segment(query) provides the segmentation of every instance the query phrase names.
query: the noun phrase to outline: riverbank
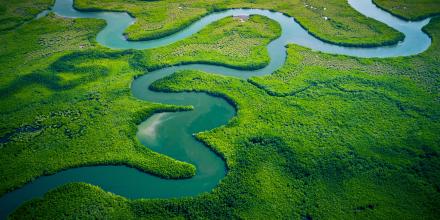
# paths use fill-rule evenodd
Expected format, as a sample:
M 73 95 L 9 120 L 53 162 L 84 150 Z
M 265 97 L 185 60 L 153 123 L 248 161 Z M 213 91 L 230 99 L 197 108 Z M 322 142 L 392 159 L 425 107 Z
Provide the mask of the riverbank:
M 428 50 L 425 54 L 404 58 L 383 59 L 383 64 L 392 63 L 378 76 L 377 71 L 371 72 L 369 67 L 376 67 L 380 60 L 356 58 L 318 53 L 299 47 L 289 46 L 286 65 L 272 76 L 268 76 L 259 83 L 279 86 L 274 89 L 282 92 L 293 88 L 299 91 L 285 97 L 276 97 L 242 79 L 261 72 L 257 71 L 248 72 L 203 65 L 181 66 L 164 70 L 171 74 L 178 69 L 183 70 L 162 80 L 156 89 L 176 92 L 185 91 L 201 91 L 228 97 L 236 103 L 237 115 L 226 125 L 210 131 L 197 134 L 197 138 L 207 144 L 227 160 L 229 173 L 211 193 L 203 193 L 198 197 L 162 200 L 126 200 L 86 184 L 70 184 L 49 193 L 45 199 L 32 201 L 18 210 L 14 216 L 41 215 L 51 219 L 66 216 L 111 216 L 115 209 L 101 209 L 102 204 L 109 204 L 125 216 L 145 217 L 160 216 L 191 218 L 197 216 L 233 218 L 242 217 L 287 216 L 309 218 L 317 218 L 329 216 L 372 217 L 417 217 L 422 212 L 427 218 L 437 216 L 436 205 L 439 199 L 433 191 L 438 187 L 435 173 L 438 167 L 437 146 L 439 125 L 435 120 L 438 116 L 438 104 L 433 94 L 426 91 L 430 83 L 419 89 L 423 81 L 411 80 L 396 73 L 410 66 L 411 72 L 430 73 L 433 79 L 438 78 L 436 50 Z M 48 134 L 58 134 L 49 149 L 47 140 L 40 146 L 34 146 L 31 156 L 40 151 L 49 152 L 60 143 L 72 144 L 56 154 L 66 154 L 66 150 L 78 149 L 77 156 L 86 157 L 84 150 L 91 150 L 94 156 L 105 156 L 121 147 L 133 146 L 124 141 L 133 139 L 134 122 L 127 131 L 127 120 L 144 113 L 145 108 L 153 109 L 162 106 L 130 99 L 127 83 L 132 77 L 142 74 L 138 66 L 134 67 L 127 56 L 119 59 L 103 56 L 88 60 L 84 53 L 80 62 L 55 74 L 60 74 L 60 79 L 69 81 L 94 70 L 105 70 L 103 76 L 89 78 L 57 95 L 66 97 L 49 96 L 51 101 L 62 100 L 62 105 L 55 107 L 82 106 L 74 111 L 55 112 L 50 114 L 52 122 L 59 122 L 68 141 L 58 141 L 64 138 L 56 124 L 47 133 L 25 134 L 32 143 Z M 236 77 L 229 77 L 184 70 L 190 68 L 209 69 L 218 74 L 232 74 Z M 284 63 L 284 57 L 273 57 L 273 52 L 269 70 L 275 70 Z M 279 52 L 284 47 L 283 40 L 269 43 L 269 51 Z M 437 36 L 439 20 L 435 20 L 426 30 Z M 163 96 L 195 95 L 192 93 L 167 93 Z M 97 127 L 84 128 L 82 123 L 90 122 Z M 151 77 L 154 73 L 137 78 L 135 82 Z M 20 154 L 19 148 L 14 148 L 10 155 Z M 82 148 L 91 144 L 98 149 Z M 151 102 L 158 97 L 147 95 Z M 153 159 L 157 154 L 143 155 Z M 16 92 L 20 95 L 27 91 L 22 89 Z M 389 76 L 388 69 L 397 74 Z M 142 91 L 149 93 L 145 88 L 137 87 Z M 156 71 L 158 79 L 163 75 Z M 428 155 L 433 160 L 424 160 Z M 176 165 L 167 163 L 168 168 Z M 44 82 L 37 89 L 44 88 Z M 51 211 L 42 213 L 46 208 Z M 332 204 L 327 203 L 332 198 Z
M 103 2 L 84 0 L 79 0 L 75 2 L 75 8 L 88 11 L 126 11 L 136 18 L 136 22 L 124 32 L 128 39 L 134 41 L 155 39 L 170 35 L 186 28 L 191 24 L 200 19 L 212 13 L 237 8 L 258 8 L 281 12 L 288 16 L 293 17 L 311 34 L 320 39 L 329 43 L 347 46 L 377 46 L 390 45 L 402 40 L 403 35 L 388 27 L 369 18 L 364 17 L 351 8 L 345 0 L 333 0 L 324 2 L 313 0 L 305 2 L 299 1 L 277 1 L 275 4 L 270 1 L 261 1 L 252 3 L 237 1 L 230 1 L 227 3 L 220 1 L 215 1 L 208 4 L 202 1 L 188 1 L 176 3 L 170 2 L 128 2 L 117 0 Z M 180 19 L 170 19 L 178 16 Z M 325 21 L 325 17 L 331 18 Z

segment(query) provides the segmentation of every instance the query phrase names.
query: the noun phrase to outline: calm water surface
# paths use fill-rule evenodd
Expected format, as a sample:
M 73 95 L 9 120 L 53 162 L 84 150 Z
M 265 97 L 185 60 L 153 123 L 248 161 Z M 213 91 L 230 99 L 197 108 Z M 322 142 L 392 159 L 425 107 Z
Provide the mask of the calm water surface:
M 79 12 L 72 8 L 72 0 L 56 0 L 52 11 L 61 16 L 75 18 L 97 18 L 106 20 L 107 25 L 97 36 L 97 41 L 101 44 L 110 48 L 119 49 L 146 49 L 164 46 L 191 36 L 209 24 L 220 19 L 233 15 L 252 14 L 263 15 L 276 21 L 282 26 L 282 35 L 267 46 L 271 61 L 269 65 L 262 69 L 253 71 L 243 71 L 219 66 L 196 64 L 177 66 L 161 69 L 147 74 L 134 80 L 131 87 L 134 96 L 143 100 L 160 103 L 195 106 L 193 111 L 170 113 L 160 113 L 152 116 L 138 126 L 137 138 L 148 148 L 176 159 L 190 163 L 196 166 L 197 172 L 194 177 L 182 180 L 167 180 L 123 166 L 98 166 L 69 169 L 50 176 L 41 177 L 19 189 L 11 192 L 0 198 L 0 219 L 4 218 L 17 207 L 25 201 L 42 196 L 49 190 L 69 182 L 85 182 L 99 186 L 105 190 L 129 198 L 163 198 L 192 196 L 211 191 L 226 174 L 226 166 L 222 159 L 193 137 L 194 133 L 212 129 L 226 124 L 235 114 L 235 108 L 222 99 L 210 96 L 203 93 L 168 93 L 154 92 L 148 89 L 151 83 L 163 77 L 180 70 L 193 69 L 219 74 L 233 76 L 245 79 L 250 77 L 271 74 L 284 64 L 286 57 L 285 44 L 292 43 L 307 47 L 317 51 L 361 57 L 387 57 L 412 55 L 425 51 L 431 43 L 431 39 L 420 29 L 429 23 L 430 18 L 416 22 L 408 22 L 393 16 L 377 7 L 369 0 L 348 0 L 349 4 L 355 9 L 366 16 L 371 17 L 405 34 L 405 40 L 395 45 L 382 47 L 368 48 L 345 47 L 326 43 L 312 36 L 305 30 L 291 17 L 286 16 L 280 13 L 257 9 L 233 9 L 208 15 L 181 31 L 166 37 L 155 40 L 145 41 L 126 41 L 123 35 L 124 30 L 136 21 L 126 13 L 116 12 Z M 46 11 L 36 16 L 39 18 L 46 15 Z

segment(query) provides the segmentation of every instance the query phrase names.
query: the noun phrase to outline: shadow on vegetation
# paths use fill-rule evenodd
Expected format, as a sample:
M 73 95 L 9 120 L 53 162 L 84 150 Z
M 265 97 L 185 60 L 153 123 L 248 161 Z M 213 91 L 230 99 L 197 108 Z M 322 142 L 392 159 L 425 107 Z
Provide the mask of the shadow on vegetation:
M 47 69 L 37 70 L 29 74 L 20 77 L 15 80 L 6 88 L 0 90 L 0 98 L 11 96 L 13 94 L 17 91 L 33 84 L 39 84 L 44 85 L 53 90 L 57 91 L 62 90 L 71 89 L 77 86 L 88 82 L 95 81 L 102 77 L 108 75 L 109 70 L 107 67 L 99 65 L 85 66 L 80 65 L 84 62 L 96 59 L 118 59 L 124 56 L 135 54 L 132 59 L 142 59 L 142 55 L 132 50 L 129 50 L 121 52 L 109 52 L 97 50 L 92 50 L 88 51 L 76 52 L 63 56 L 49 66 Z M 133 67 L 138 69 L 142 67 L 138 65 L 139 62 L 131 61 L 133 62 L 129 62 Z

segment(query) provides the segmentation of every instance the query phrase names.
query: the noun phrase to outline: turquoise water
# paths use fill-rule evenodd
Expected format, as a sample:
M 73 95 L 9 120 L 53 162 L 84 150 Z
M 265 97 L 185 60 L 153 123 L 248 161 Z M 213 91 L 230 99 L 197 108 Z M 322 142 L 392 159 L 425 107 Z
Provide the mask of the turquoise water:
M 384 23 L 405 34 L 404 41 L 392 46 L 369 48 L 347 47 L 334 45 L 323 42 L 311 35 L 291 18 L 280 13 L 257 9 L 233 9 L 208 15 L 179 32 L 157 40 L 133 42 L 124 40 L 123 31 L 136 20 L 126 13 L 116 12 L 79 12 L 72 8 L 72 0 L 57 0 L 52 11 L 61 16 L 77 18 L 98 18 L 107 20 L 107 25 L 97 36 L 97 41 L 101 44 L 110 48 L 119 49 L 144 49 L 164 46 L 188 37 L 197 32 L 207 25 L 222 18 L 233 15 L 246 14 L 256 14 L 268 17 L 278 22 L 282 28 L 282 35 L 267 46 L 271 61 L 269 65 L 259 70 L 251 71 L 245 71 L 212 65 L 195 64 L 170 67 L 151 72 L 133 81 L 131 86 L 133 95 L 139 99 L 160 103 L 195 106 L 193 111 L 172 113 L 160 113 L 152 116 L 138 126 L 137 138 L 147 147 L 157 152 L 195 165 L 197 169 L 196 175 L 192 178 L 181 180 L 168 180 L 144 173 L 132 168 L 121 166 L 98 166 L 69 169 L 50 176 L 41 177 L 21 188 L 4 195 L 0 200 L 0 218 L 4 218 L 14 209 L 24 202 L 30 199 L 43 196 L 47 191 L 69 182 L 86 182 L 99 186 L 105 190 L 130 198 L 163 198 L 192 196 L 211 191 L 221 180 L 226 174 L 226 166 L 223 160 L 208 148 L 193 137 L 194 133 L 212 129 L 226 124 L 236 113 L 234 107 L 221 98 L 213 97 L 203 93 L 168 93 L 154 92 L 148 89 L 152 82 L 171 74 L 179 70 L 194 69 L 219 74 L 233 76 L 245 79 L 254 76 L 270 74 L 282 66 L 286 58 L 285 44 L 292 43 L 323 52 L 361 57 L 385 57 L 413 55 L 425 51 L 429 46 L 432 40 L 420 30 L 431 19 L 415 22 L 409 22 L 401 20 L 378 8 L 368 0 L 348 0 L 349 4 L 356 10 L 365 15 Z M 38 16 L 45 16 L 45 13 Z

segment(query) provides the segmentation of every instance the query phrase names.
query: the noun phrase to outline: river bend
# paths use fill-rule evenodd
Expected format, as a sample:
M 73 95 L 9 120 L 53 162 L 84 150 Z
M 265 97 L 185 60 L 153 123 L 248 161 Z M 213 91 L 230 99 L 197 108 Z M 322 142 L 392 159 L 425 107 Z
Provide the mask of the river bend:
M 193 137 L 194 133 L 212 129 L 226 124 L 236 113 L 234 107 L 221 98 L 210 96 L 204 93 L 171 93 L 155 92 L 148 89 L 152 82 L 181 70 L 198 70 L 246 79 L 252 76 L 259 76 L 273 73 L 284 64 L 286 57 L 286 45 L 292 43 L 322 52 L 360 57 L 389 57 L 414 55 L 424 51 L 431 45 L 431 40 L 427 34 L 422 31 L 422 27 L 429 23 L 430 18 L 421 21 L 413 22 L 404 21 L 375 6 L 370 0 L 348 0 L 349 4 L 360 13 L 383 23 L 403 33 L 405 37 L 403 41 L 395 45 L 369 48 L 340 46 L 324 42 L 311 35 L 292 18 L 281 13 L 258 9 L 232 9 L 207 15 L 179 32 L 159 39 L 146 41 L 127 41 L 123 35 L 124 30 L 136 21 L 129 14 L 122 12 L 83 12 L 75 10 L 72 6 L 74 0 L 56 0 L 52 11 L 60 16 L 72 18 L 91 18 L 104 19 L 107 23 L 106 27 L 97 34 L 97 42 L 104 46 L 115 49 L 146 49 L 164 46 L 189 37 L 211 23 L 223 18 L 234 15 L 260 15 L 265 16 L 279 23 L 282 29 L 282 33 L 280 37 L 268 44 L 267 48 L 271 60 L 267 66 L 258 70 L 248 71 L 238 70 L 220 66 L 200 64 L 195 64 L 174 66 L 156 70 L 134 80 L 131 86 L 133 95 L 140 99 L 152 102 L 179 105 L 191 105 L 195 107 L 193 111 L 171 113 L 159 113 L 152 116 L 138 126 L 137 138 L 146 146 L 155 151 L 195 165 L 197 169 L 195 176 L 189 179 L 175 180 L 167 180 L 123 166 L 98 166 L 75 168 L 62 171 L 50 176 L 39 177 L 34 181 L 16 190 L 6 194 L 0 198 L 0 219 L 6 218 L 9 213 L 25 201 L 42 196 L 49 190 L 69 182 L 87 182 L 119 195 L 134 199 L 139 198 L 163 198 L 192 196 L 211 191 L 227 173 L 225 162 L 217 155 Z M 46 11 L 36 17 L 46 16 Z

